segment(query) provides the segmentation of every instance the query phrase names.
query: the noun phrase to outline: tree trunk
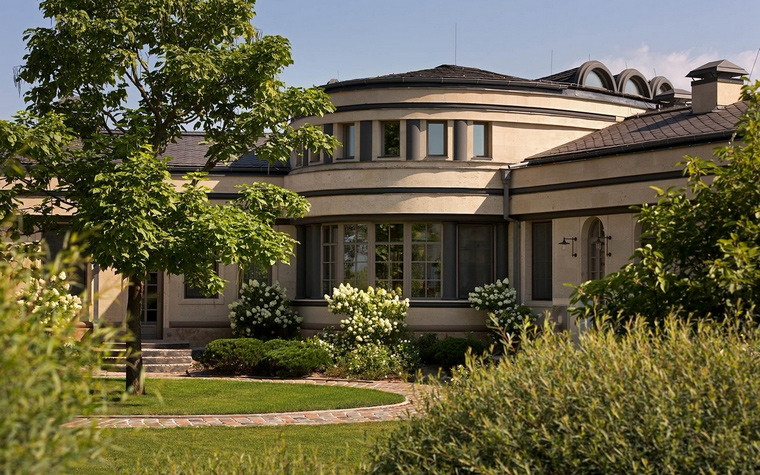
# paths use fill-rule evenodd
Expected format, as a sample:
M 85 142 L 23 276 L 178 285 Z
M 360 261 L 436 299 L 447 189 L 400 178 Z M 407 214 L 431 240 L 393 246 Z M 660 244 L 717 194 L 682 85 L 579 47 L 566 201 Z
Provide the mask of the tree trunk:
M 141 350 L 141 321 L 144 287 L 144 281 L 132 275 L 129 279 L 126 324 L 128 332 L 126 344 L 126 390 L 136 395 L 140 395 L 144 393 L 143 377 L 143 366 Z

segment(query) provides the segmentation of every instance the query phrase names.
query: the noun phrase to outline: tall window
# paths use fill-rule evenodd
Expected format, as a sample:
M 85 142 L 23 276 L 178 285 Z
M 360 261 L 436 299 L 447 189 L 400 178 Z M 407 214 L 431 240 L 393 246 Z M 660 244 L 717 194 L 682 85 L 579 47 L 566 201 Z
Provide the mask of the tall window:
M 493 226 L 488 224 L 462 224 L 459 225 L 458 242 L 458 294 L 460 299 L 466 299 L 476 286 L 492 282 L 494 278 L 493 271 Z
M 382 132 L 381 151 L 382 156 L 391 157 L 400 156 L 400 122 L 396 121 L 394 122 L 382 122 L 381 125 Z
M 587 242 L 588 250 L 588 276 L 589 280 L 598 280 L 604 277 L 605 273 L 605 267 L 606 239 L 603 224 L 599 219 L 595 219 L 589 229 Z
M 327 225 L 322 227 L 322 275 L 321 279 L 322 285 L 322 294 L 332 295 L 332 289 L 338 285 L 337 280 L 337 256 L 338 234 L 338 225 Z
M 160 297 L 159 276 L 158 272 L 150 272 L 147 279 L 144 281 L 143 298 L 143 305 L 141 319 L 141 323 L 157 323 L 160 310 Z
M 532 296 L 533 300 L 552 300 L 552 222 L 538 222 L 532 224 Z
M 386 290 L 394 290 L 398 288 L 403 289 L 404 281 L 404 273 L 403 269 L 404 259 L 404 224 L 390 224 L 382 223 L 375 225 L 375 285 Z
M 427 156 L 446 156 L 446 122 L 427 122 Z
M 343 233 L 343 278 L 342 282 L 350 284 L 354 287 L 359 288 L 366 288 L 369 284 L 369 257 L 368 224 L 351 224 L 344 226 Z
M 342 158 L 349 159 L 355 157 L 355 124 L 345 124 L 343 127 L 343 135 L 342 139 L 343 147 L 343 151 Z
M 441 296 L 441 224 L 425 223 L 413 223 L 411 229 L 411 264 L 412 268 L 411 285 L 411 296 L 433 298 Z
M 490 150 L 489 143 L 490 139 L 489 134 L 489 128 L 487 123 L 479 123 L 477 122 L 473 124 L 473 157 L 486 157 L 490 156 Z

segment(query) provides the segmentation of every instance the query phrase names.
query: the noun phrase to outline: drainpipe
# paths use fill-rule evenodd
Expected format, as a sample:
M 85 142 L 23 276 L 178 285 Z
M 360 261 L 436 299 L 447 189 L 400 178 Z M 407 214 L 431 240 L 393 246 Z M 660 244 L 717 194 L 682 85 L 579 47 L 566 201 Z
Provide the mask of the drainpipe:
M 520 241 L 519 237 L 520 233 L 520 222 L 511 217 L 511 199 L 510 192 L 511 174 L 512 170 L 509 166 L 507 169 L 502 169 L 503 195 L 503 216 L 505 221 L 512 224 L 513 233 L 513 237 L 512 241 L 513 245 L 512 270 L 513 277 L 512 282 L 513 287 L 516 291 L 517 302 L 522 302 L 521 297 L 520 274 L 520 264 L 519 260 L 520 256 Z

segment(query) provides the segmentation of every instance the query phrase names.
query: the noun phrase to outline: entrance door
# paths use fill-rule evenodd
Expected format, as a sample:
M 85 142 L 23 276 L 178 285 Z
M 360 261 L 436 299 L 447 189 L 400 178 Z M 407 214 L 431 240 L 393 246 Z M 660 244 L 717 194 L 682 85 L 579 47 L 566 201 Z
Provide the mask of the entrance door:
M 144 287 L 143 306 L 141 320 L 141 338 L 144 340 L 154 340 L 162 338 L 162 294 L 163 288 L 161 275 L 157 272 L 151 272 L 148 278 L 144 283 Z

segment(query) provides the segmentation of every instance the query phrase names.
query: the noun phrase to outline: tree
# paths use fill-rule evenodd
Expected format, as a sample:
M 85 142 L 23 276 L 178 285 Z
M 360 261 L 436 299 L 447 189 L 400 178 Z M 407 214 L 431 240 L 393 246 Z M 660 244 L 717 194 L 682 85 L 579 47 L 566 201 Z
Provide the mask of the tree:
M 621 323 L 638 314 L 652 322 L 661 322 L 669 314 L 720 319 L 737 317 L 757 320 L 760 314 L 756 306 L 760 295 L 760 155 L 760 81 L 743 89 L 742 98 L 747 104 L 747 110 L 739 122 L 736 137 L 728 146 L 716 149 L 714 162 L 687 156 L 683 171 L 688 178 L 688 189 L 657 189 L 658 201 L 656 205 L 640 207 L 637 217 L 644 231 L 642 237 L 643 246 L 635 251 L 633 262 L 601 280 L 585 282 L 574 290 L 573 302 L 585 304 L 577 313 L 592 311 L 598 315 L 605 315 Z
M 276 219 L 301 217 L 308 211 L 308 203 L 296 194 L 264 183 L 241 188 L 240 199 L 223 206 L 210 206 L 202 180 L 206 171 L 252 150 L 267 161 L 285 161 L 296 147 L 330 152 L 337 143 L 317 127 L 307 126 L 295 130 L 289 123 L 296 116 L 319 116 L 334 110 L 326 94 L 319 89 L 286 88 L 277 75 L 292 62 L 288 40 L 277 36 L 260 36 L 252 25 L 253 0 L 45 0 L 39 5 L 45 17 L 53 20 L 52 27 L 29 29 L 25 35 L 28 51 L 18 77 L 32 86 L 25 96 L 29 108 L 13 122 L 0 123 L 0 144 L 8 190 L 0 204 L 6 212 L 27 212 L 48 217 L 62 209 L 71 214 L 70 227 L 88 236 L 86 251 L 100 267 L 112 267 L 129 280 L 126 322 L 132 338 L 128 343 L 127 386 L 141 394 L 140 321 L 144 279 L 153 271 L 183 274 L 189 282 L 211 294 L 221 292 L 224 283 L 213 271 L 213 263 L 255 262 L 265 266 L 290 257 L 294 240 L 272 228 Z M 168 145 L 190 127 L 204 130 L 208 149 L 204 168 L 189 175 L 180 189 L 171 184 L 167 165 L 170 158 L 161 158 Z M 32 209 L 25 209 L 19 193 L 43 194 L 44 199 Z

